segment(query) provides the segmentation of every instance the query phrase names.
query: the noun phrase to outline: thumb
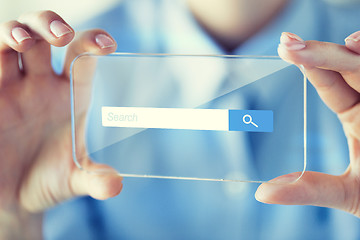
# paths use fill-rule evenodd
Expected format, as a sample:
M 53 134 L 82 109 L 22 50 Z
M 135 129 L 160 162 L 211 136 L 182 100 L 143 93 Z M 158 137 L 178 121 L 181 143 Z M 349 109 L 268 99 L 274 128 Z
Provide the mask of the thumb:
M 349 189 L 354 189 L 354 184 L 351 184 L 352 181 L 346 181 L 350 178 L 346 174 L 339 176 L 330 175 L 317 172 L 305 172 L 303 176 L 297 181 L 296 180 L 300 175 L 300 173 L 294 173 L 281 176 L 259 186 L 254 197 L 260 202 L 272 204 L 295 205 L 310 205 L 335 208 L 350 212 L 355 214 L 354 203 L 356 199 Z
M 117 195 L 121 192 L 122 188 L 122 177 L 112 168 L 106 165 L 102 164 L 98 164 L 91 162 L 87 163 L 86 170 L 78 168 L 74 169 L 74 173 L 70 179 L 71 183 L 70 184 L 74 195 L 88 195 L 96 199 L 103 200 L 113 197 Z
M 66 54 L 63 72 L 63 75 L 69 78 L 70 76 L 70 67 L 74 59 L 79 55 L 83 53 L 89 53 L 97 55 L 106 55 L 112 53 L 116 50 L 117 46 L 116 41 L 108 33 L 103 30 L 99 29 L 95 29 L 82 32 L 77 32 L 75 37 L 73 41 L 69 45 Z M 89 64 L 85 61 L 81 64 L 80 68 L 85 68 L 85 71 L 89 69 Z M 91 77 L 92 72 L 91 70 L 89 74 Z

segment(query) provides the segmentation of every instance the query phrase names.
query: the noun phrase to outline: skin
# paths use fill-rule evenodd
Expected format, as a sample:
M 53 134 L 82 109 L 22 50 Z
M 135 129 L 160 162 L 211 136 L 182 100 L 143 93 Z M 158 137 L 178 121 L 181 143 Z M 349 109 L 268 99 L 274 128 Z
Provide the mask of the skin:
M 0 26 L 0 152 L 0 239 L 41 239 L 41 227 L 42 211 L 60 202 L 75 196 L 89 195 L 97 199 L 105 199 L 117 195 L 122 189 L 121 177 L 115 174 L 97 175 L 90 175 L 79 169 L 73 163 L 71 151 L 69 83 L 69 66 L 72 60 L 79 54 L 83 52 L 90 52 L 101 55 L 108 54 L 115 51 L 116 43 L 109 47 L 103 48 L 96 44 L 95 37 L 101 34 L 109 35 L 100 29 L 76 34 L 72 31 L 58 38 L 50 32 L 49 25 L 54 19 L 65 23 L 58 15 L 52 12 L 38 12 L 21 16 L 18 21 L 11 21 Z M 50 61 L 50 45 L 63 46 L 69 44 L 64 71 L 61 75 L 54 74 Z M 17 27 L 21 27 L 27 31 L 31 37 L 19 43 L 11 36 L 11 30 Z M 112 170 L 108 167 L 87 161 L 88 167 L 93 170 L 106 168 Z M 23 62 L 23 70 L 18 67 L 18 52 L 20 52 Z M 86 89 L 86 83 L 82 88 Z
M 292 183 L 301 173 L 295 173 L 278 177 L 270 182 L 260 185 L 255 195 L 256 199 L 264 203 L 292 205 L 313 205 L 340 209 L 360 217 L 360 103 L 360 82 L 360 31 L 348 36 L 344 46 L 336 44 L 314 41 L 304 41 L 299 37 L 290 33 L 285 33 L 281 36 L 278 51 L 280 57 L 291 63 L 304 66 L 307 77 L 317 90 L 320 96 L 327 106 L 337 114 L 342 123 L 348 141 L 350 160 L 347 170 L 341 176 L 336 176 L 314 172 L 306 172 L 299 181 Z M 192 11 L 199 22 L 225 49 L 232 50 L 257 31 L 285 5 L 286 1 L 280 0 L 268 1 L 256 0 L 252 1 L 230 0 L 220 2 L 215 0 L 187 0 Z M 263 19 L 257 19 L 261 15 Z
M 106 199 L 119 194 L 122 188 L 121 177 L 115 174 L 91 175 L 76 168 L 72 160 L 71 147 L 69 96 L 69 66 L 74 57 L 83 52 L 105 55 L 115 51 L 116 43 L 103 48 L 94 39 L 101 33 L 111 38 L 109 34 L 99 29 L 75 34 L 71 27 L 67 25 L 71 31 L 60 37 L 56 37 L 50 30 L 49 25 L 54 19 L 66 24 L 56 13 L 46 11 L 22 15 L 19 20 L 0 24 L 0 189 L 0 239 L 41 239 L 41 231 L 42 211 L 60 202 L 75 196 L 89 195 L 97 199 Z M 338 208 L 359 216 L 359 165 L 359 137 L 359 94 L 360 88 L 356 81 L 360 76 L 360 43 L 349 39 L 344 46 L 321 42 L 296 40 L 296 36 L 285 34 L 281 39 L 282 43 L 279 48 L 279 55 L 287 61 L 304 65 L 309 78 L 316 88 L 326 104 L 337 113 L 342 122 L 348 139 L 351 156 L 348 170 L 342 176 L 333 176 L 320 173 L 307 172 L 299 182 L 288 184 L 262 184 L 255 195 L 258 200 L 269 203 L 288 204 L 305 204 Z M 195 5 L 190 5 L 195 16 L 215 38 L 231 39 L 229 46 L 225 41 L 219 40 L 226 48 L 231 49 L 252 35 L 237 24 L 236 11 L 231 15 L 236 21 L 227 20 L 221 24 L 233 26 L 227 32 L 231 35 L 215 30 L 222 27 L 211 28 L 212 22 L 200 16 L 201 8 L 196 10 Z M 50 45 L 59 46 L 69 45 L 63 74 L 58 75 L 53 72 L 50 61 Z M 274 0 L 278 8 L 268 8 L 269 14 L 252 14 L 264 18 L 253 26 L 259 29 L 283 6 L 284 1 Z M 27 31 L 31 37 L 21 42 L 16 42 L 11 33 L 16 26 Z M 110 168 L 87 161 L 87 167 L 92 170 Z M 218 1 L 219 8 L 226 4 L 224 11 L 237 2 L 229 1 Z M 275 179 L 281 182 L 288 182 L 295 177 L 297 173 Z M 19 68 L 17 53 L 21 53 L 23 68 Z M 305 46 L 299 50 L 299 42 Z M 83 86 L 85 92 L 87 88 L 86 81 Z M 215 2 L 211 1 L 211 5 L 215 7 Z
M 327 42 L 309 41 L 304 42 L 298 36 L 287 33 L 283 33 L 278 51 L 279 55 L 287 61 L 299 65 L 303 65 L 307 76 L 310 81 L 316 88 L 318 93 L 327 106 L 335 112 L 341 121 L 348 142 L 350 161 L 347 169 L 341 176 L 336 176 L 315 172 L 306 172 L 300 180 L 294 183 L 289 183 L 299 175 L 298 173 L 291 174 L 279 177 L 272 181 L 281 183 L 279 184 L 273 184 L 269 183 L 263 184 L 257 190 L 256 197 L 260 202 L 291 205 L 311 205 L 341 209 L 355 215 L 355 216 L 360 217 L 360 115 L 360 83 L 359 85 L 360 73 L 360 31 L 349 36 L 345 42 L 345 46 Z M 299 43 L 305 45 L 299 50 Z

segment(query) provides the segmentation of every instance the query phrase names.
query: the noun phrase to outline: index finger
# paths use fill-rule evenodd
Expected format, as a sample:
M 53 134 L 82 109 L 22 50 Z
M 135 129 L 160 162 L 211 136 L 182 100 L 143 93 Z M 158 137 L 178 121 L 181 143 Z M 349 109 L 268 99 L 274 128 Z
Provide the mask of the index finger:
M 35 39 L 45 39 L 49 43 L 57 47 L 61 47 L 66 45 L 73 39 L 75 32 L 59 15 L 54 12 L 50 11 L 42 11 L 40 12 L 33 12 L 24 14 L 19 17 L 18 21 L 30 28 L 32 33 L 35 37 Z
M 322 99 L 331 109 L 337 113 L 341 113 L 349 109 L 359 102 L 360 82 L 357 80 L 360 76 L 358 65 L 360 61 L 360 56 L 344 47 L 337 44 L 314 41 L 304 41 L 296 35 L 289 33 L 283 33 L 278 51 L 280 57 L 287 61 L 295 64 L 304 66 L 307 77 L 314 86 Z

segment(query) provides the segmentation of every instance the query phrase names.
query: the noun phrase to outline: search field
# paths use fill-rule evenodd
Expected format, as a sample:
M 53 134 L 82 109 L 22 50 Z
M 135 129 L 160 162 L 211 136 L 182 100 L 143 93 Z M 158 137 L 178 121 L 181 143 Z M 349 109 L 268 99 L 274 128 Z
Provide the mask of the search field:
M 107 127 L 147 128 L 173 129 L 196 130 L 232 131 L 266 132 L 273 132 L 273 112 L 268 110 L 239 110 L 217 109 L 198 109 L 176 108 L 152 108 L 130 107 L 104 107 L 102 109 L 102 126 Z

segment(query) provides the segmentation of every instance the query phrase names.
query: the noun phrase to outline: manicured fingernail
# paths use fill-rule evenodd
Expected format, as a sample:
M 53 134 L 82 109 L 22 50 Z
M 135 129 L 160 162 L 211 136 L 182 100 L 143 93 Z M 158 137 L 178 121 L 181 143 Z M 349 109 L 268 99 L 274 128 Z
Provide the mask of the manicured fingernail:
M 50 23 L 50 29 L 53 34 L 58 38 L 63 36 L 65 35 L 73 32 L 72 29 L 60 21 L 56 20 L 55 20 Z
M 303 40 L 298 36 L 292 33 L 287 32 L 283 32 L 280 39 L 280 47 L 284 47 L 288 50 L 297 51 L 295 50 L 300 50 L 306 47 L 304 40 Z
M 114 47 L 115 45 L 114 41 L 111 38 L 104 34 L 98 34 L 95 38 L 95 40 L 98 46 L 103 49 L 106 48 Z
M 16 43 L 20 43 L 28 39 L 31 39 L 31 37 L 27 31 L 20 27 L 16 27 L 12 29 L 12 34 L 13 38 L 18 42 Z
M 357 32 L 356 32 L 348 36 L 345 40 L 345 42 L 351 41 L 358 42 L 360 41 L 360 31 L 359 31 Z

